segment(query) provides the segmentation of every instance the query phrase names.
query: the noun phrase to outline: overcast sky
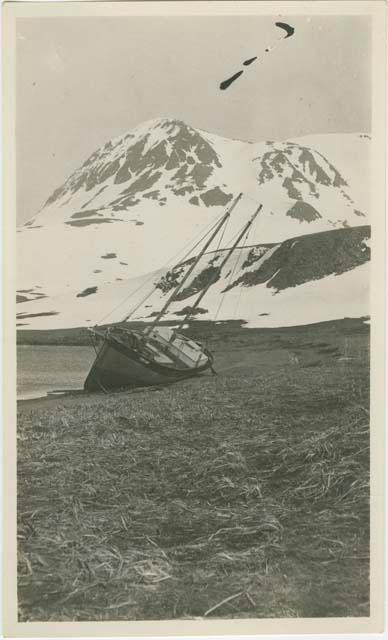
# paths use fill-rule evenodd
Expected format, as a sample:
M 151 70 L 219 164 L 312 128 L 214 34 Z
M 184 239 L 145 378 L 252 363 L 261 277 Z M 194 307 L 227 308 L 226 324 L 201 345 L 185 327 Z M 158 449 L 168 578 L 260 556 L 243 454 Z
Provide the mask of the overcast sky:
M 123 134 L 144 120 L 160 117 L 179 118 L 194 126 L 228 137 L 251 140 L 282 139 L 313 133 L 370 131 L 370 35 L 368 18 L 347 16 L 319 17 L 254 17 L 168 17 L 164 18 L 130 17 L 107 18 L 103 17 L 45 18 L 19 19 L 17 25 L 17 197 L 18 222 L 24 222 L 35 213 L 52 192 L 96 149 L 113 137 Z M 227 91 L 219 91 L 219 83 L 240 69 L 242 61 L 256 55 L 260 56 Z M 274 23 L 278 20 L 289 21 L 295 28 L 294 36 L 280 42 L 275 51 L 265 54 L 265 48 L 276 43 L 280 33 Z

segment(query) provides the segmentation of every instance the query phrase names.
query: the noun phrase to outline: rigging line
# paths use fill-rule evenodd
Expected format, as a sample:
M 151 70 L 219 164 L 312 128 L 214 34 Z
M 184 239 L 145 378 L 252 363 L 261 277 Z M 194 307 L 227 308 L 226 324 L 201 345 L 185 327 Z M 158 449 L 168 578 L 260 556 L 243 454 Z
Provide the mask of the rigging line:
M 225 225 L 224 225 L 217 247 L 216 251 L 213 253 L 219 253 L 221 244 L 225 234 L 226 229 L 228 226 L 230 218 L 228 218 Z M 183 320 L 183 324 L 182 325 L 188 322 L 190 322 L 191 318 L 191 312 L 189 311 Z
M 234 311 L 233 315 L 233 319 L 236 319 L 236 316 L 237 310 L 240 305 L 243 289 L 243 284 L 241 283 L 240 289 L 236 305 Z M 253 224 L 252 227 L 249 228 L 245 238 L 244 240 L 244 244 L 243 248 L 246 248 L 246 243 L 253 227 Z
M 224 236 L 230 220 L 230 218 L 228 218 L 225 225 L 224 225 L 217 247 L 216 252 L 217 254 L 220 250 L 221 244 L 223 240 Z
M 206 240 L 199 253 L 191 262 L 191 264 L 181 280 L 173 290 L 171 294 L 167 298 L 163 306 L 156 315 L 155 319 L 144 331 L 144 335 L 148 336 L 150 333 L 165 314 L 168 308 L 177 297 L 177 294 L 182 290 L 183 286 L 195 269 L 203 256 L 217 236 L 229 218 L 231 213 L 238 203 L 242 196 L 241 192 L 234 200 L 232 204 L 222 217 L 215 229 Z M 198 306 L 199 298 L 194 306 Z
M 228 283 L 225 289 L 221 292 L 221 296 L 214 318 L 215 323 L 217 319 L 224 301 L 226 296 L 227 291 L 230 285 L 236 269 L 238 262 L 240 259 L 242 253 L 240 248 L 240 252 L 237 254 L 237 258 L 236 260 L 233 268 L 230 273 L 228 280 Z M 231 242 L 237 237 L 238 233 L 237 233 L 231 241 Z M 249 233 L 250 228 L 249 228 L 247 236 Z M 236 247 L 236 250 L 238 250 L 238 247 Z M 245 239 L 244 242 L 245 244 Z
M 226 246 L 226 248 L 229 246 L 231 246 L 240 233 L 241 232 L 241 228 L 240 228 L 228 242 Z M 256 202 L 256 204 L 260 204 L 257 200 L 257 202 L 252 199 L 253 202 Z M 237 246 L 236 248 L 238 248 Z
M 153 288 L 146 295 L 130 312 L 123 320 L 123 322 L 127 321 L 131 317 L 132 317 L 135 312 L 151 297 L 158 287 L 157 288 L 157 284 L 161 281 L 159 280 Z M 210 232 L 214 229 L 217 224 L 217 222 L 200 240 L 182 259 L 182 261 L 178 263 L 173 265 L 173 269 L 178 266 L 184 264 L 185 261 L 188 255 L 194 251 L 195 249 Z M 168 271 L 163 275 L 167 275 Z M 171 259 L 168 261 L 171 262 Z
M 95 327 L 96 326 L 101 324 L 134 295 L 142 289 L 145 285 L 149 283 L 154 279 L 155 275 L 154 271 L 151 277 L 141 284 L 138 288 L 131 292 L 112 309 L 96 323 Z M 153 293 L 153 288 L 152 291 Z
M 122 322 L 125 322 L 129 320 L 145 303 L 154 293 L 156 289 L 155 285 L 147 294 L 144 298 L 142 298 L 138 304 L 133 308 L 132 309 L 128 315 L 123 318 Z
M 246 194 L 244 194 L 244 198 L 245 197 L 251 201 L 253 203 L 257 204 L 261 204 L 261 200 L 259 200 L 253 197 Z
M 230 240 L 229 239 L 228 245 L 232 245 L 235 240 L 238 236 L 241 230 L 238 230 Z M 216 313 L 216 317 L 218 314 L 219 308 Z M 236 247 L 237 252 L 239 248 L 240 247 Z M 233 277 L 234 270 L 233 268 L 232 275 Z M 239 256 L 238 256 L 237 260 L 241 257 Z M 221 297 L 221 303 L 219 304 L 222 304 L 222 299 Z M 214 321 L 215 323 L 216 318 L 215 316 Z M 225 249 L 224 250 L 225 252 Z
M 241 249 L 240 248 L 237 254 L 236 260 L 228 278 L 228 283 L 226 287 L 221 293 L 221 298 L 215 315 L 214 322 L 217 320 L 220 311 L 226 296 L 227 291 L 229 288 L 235 272 L 242 253 Z
M 262 205 L 260 205 L 255 212 L 248 222 L 244 225 L 242 230 L 233 244 L 231 248 L 226 251 L 226 257 L 222 260 L 221 265 L 217 268 L 216 273 L 216 277 L 221 273 L 223 268 L 230 258 L 232 254 L 236 249 L 238 244 L 253 222 L 262 208 Z M 191 311 L 191 316 L 193 310 L 197 308 L 202 299 L 206 294 L 212 284 L 215 282 L 216 278 L 213 277 L 209 281 L 205 287 L 201 290 L 199 295 L 192 306 Z M 182 327 L 184 320 L 179 324 L 178 329 Z
M 253 225 L 249 227 L 247 232 L 243 241 L 243 246 L 241 247 L 232 271 L 229 277 L 227 286 L 222 293 L 222 294 L 214 319 L 215 323 L 217 319 L 226 295 L 227 291 L 231 283 L 239 261 L 243 255 L 243 250 L 245 246 L 250 233 L 253 227 Z M 237 307 L 240 302 L 238 298 Z M 237 306 L 234 313 L 235 316 Z M 240 291 L 240 298 L 241 296 L 241 289 Z M 238 249 L 238 247 L 235 248 Z
M 154 271 L 151 276 L 136 289 L 128 294 L 124 299 L 97 322 L 95 326 L 100 324 L 110 316 L 134 295 L 153 280 L 156 275 Z M 206 227 L 205 234 L 202 230 L 196 235 L 194 241 L 201 234 L 203 234 L 198 241 L 183 257 L 178 264 L 181 264 L 197 247 L 210 232 L 215 228 L 222 218 L 222 216 L 211 226 Z M 192 243 L 192 240 L 181 249 L 161 267 L 161 270 L 168 269 L 170 263 L 177 260 L 178 256 Z M 154 286 L 149 295 L 151 295 L 156 290 L 156 286 Z M 127 318 L 131 316 L 137 309 L 135 309 Z M 147 293 L 147 297 L 144 301 L 149 297 Z
M 240 230 L 238 230 L 232 238 L 228 241 L 227 246 L 232 245 L 234 241 L 238 236 L 240 232 Z M 261 204 L 262 203 L 258 201 L 251 198 L 245 194 L 244 193 L 244 197 L 249 197 L 249 199 L 253 202 L 257 204 Z M 245 238 L 242 246 L 245 247 L 246 245 L 246 238 Z M 248 235 L 246 237 L 250 234 L 252 227 L 250 227 L 248 231 Z M 240 247 L 236 247 L 237 250 Z M 255 225 L 257 222 L 256 220 Z
M 216 222 L 209 227 L 209 224 L 204 233 L 202 230 L 194 237 L 194 241 L 202 232 L 203 234 L 199 239 L 197 243 L 191 248 L 189 250 L 181 259 L 178 264 L 182 264 L 192 251 L 194 251 L 198 246 L 206 237 L 208 235 L 213 231 L 220 222 L 224 214 L 218 218 Z M 191 241 L 185 245 L 173 258 L 170 258 L 169 263 L 173 260 L 175 261 L 180 253 L 186 249 L 190 244 L 193 240 L 189 240 Z
M 174 264 L 172 268 L 174 269 L 176 266 L 183 265 L 186 259 L 198 246 L 206 237 L 208 235 L 216 228 L 221 220 L 225 216 L 221 216 L 221 218 L 213 224 L 210 229 L 205 232 L 197 243 L 186 253 L 178 264 Z M 153 294 L 157 287 L 158 282 L 152 289 L 145 297 L 142 301 L 131 310 L 130 314 L 125 317 L 123 321 L 127 321 L 147 300 Z M 173 257 L 175 258 L 169 260 L 169 262 L 175 261 L 177 257 Z M 169 272 L 167 271 L 165 275 Z
M 90 332 L 88 332 L 90 337 L 90 340 L 96 356 L 98 355 L 98 352 L 96 347 L 96 343 L 94 339 L 94 335 L 93 338 Z
M 228 242 L 228 245 L 232 245 L 234 241 L 238 236 L 241 230 L 242 229 L 238 230 L 237 231 Z

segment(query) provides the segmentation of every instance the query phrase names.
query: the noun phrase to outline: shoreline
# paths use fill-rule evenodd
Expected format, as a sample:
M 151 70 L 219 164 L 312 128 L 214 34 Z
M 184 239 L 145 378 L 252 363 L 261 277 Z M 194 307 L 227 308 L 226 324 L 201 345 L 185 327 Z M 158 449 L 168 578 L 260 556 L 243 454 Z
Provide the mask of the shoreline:
M 42 405 L 51 405 L 57 403 L 61 401 L 66 401 L 70 399 L 85 397 L 89 397 L 93 394 L 89 394 L 81 389 L 77 390 L 71 390 L 55 393 L 48 393 L 44 396 L 40 396 L 27 398 L 17 398 L 17 408 L 22 409 L 32 407 L 36 407 Z
M 257 365 L 257 354 L 259 354 L 260 367 L 272 367 L 276 361 L 278 366 L 286 367 L 291 359 L 297 357 L 300 367 L 313 366 L 333 357 L 345 354 L 348 338 L 353 341 L 366 340 L 365 345 L 369 345 L 370 335 L 370 325 L 362 318 L 356 320 L 347 318 L 341 321 L 331 322 L 293 328 L 286 328 L 275 330 L 253 330 L 246 332 L 240 327 L 219 327 L 216 331 L 211 331 L 205 337 L 211 341 L 213 352 L 217 354 L 218 369 L 221 375 L 240 366 L 241 354 L 249 347 L 247 362 L 256 371 Z M 152 388 L 125 389 L 105 393 L 99 392 L 85 392 L 82 387 L 83 379 L 77 377 L 73 382 L 79 388 L 65 389 L 61 388 L 61 382 L 57 379 L 58 389 L 49 389 L 45 396 L 17 398 L 17 407 L 19 411 L 42 408 L 50 409 L 60 405 L 68 407 L 75 402 L 92 403 L 98 399 L 115 397 L 152 390 Z M 39 348 L 42 344 L 28 345 Z M 206 331 L 201 331 L 203 340 Z M 202 324 L 201 330 L 206 329 Z M 52 342 L 50 346 L 56 347 Z M 329 348 L 327 354 L 325 348 Z
M 114 397 L 123 397 L 129 395 L 136 395 L 140 393 L 151 393 L 156 390 L 161 390 L 172 386 L 176 386 L 179 383 L 174 383 L 173 385 L 169 384 L 158 386 L 128 388 L 106 391 L 107 392 L 99 391 L 89 392 L 82 389 L 66 391 L 62 393 L 54 393 L 41 396 L 35 398 L 17 399 L 17 409 L 22 410 L 34 407 L 37 408 L 58 404 L 67 405 L 72 403 L 76 400 L 82 401 L 87 400 L 92 402 L 96 400 L 108 399 Z M 199 380 L 204 376 L 198 376 Z
M 359 317 L 348 317 L 297 325 L 273 327 L 247 327 L 245 320 L 224 320 L 216 322 L 201 320 L 192 320 L 183 333 L 188 332 L 195 340 L 210 336 L 214 339 L 222 340 L 228 337 L 249 333 L 257 336 L 270 338 L 275 335 L 281 334 L 286 337 L 291 334 L 301 334 L 307 332 L 314 332 L 322 330 L 328 330 L 341 333 L 357 330 L 362 332 L 370 330 L 370 316 L 361 316 Z M 49 346 L 82 347 L 93 348 L 87 335 L 85 326 L 67 329 L 17 329 L 17 346 Z M 127 325 L 134 329 L 143 330 L 148 323 L 132 321 Z M 161 321 L 160 326 L 172 326 L 170 321 Z M 101 325 L 102 330 L 109 325 Z

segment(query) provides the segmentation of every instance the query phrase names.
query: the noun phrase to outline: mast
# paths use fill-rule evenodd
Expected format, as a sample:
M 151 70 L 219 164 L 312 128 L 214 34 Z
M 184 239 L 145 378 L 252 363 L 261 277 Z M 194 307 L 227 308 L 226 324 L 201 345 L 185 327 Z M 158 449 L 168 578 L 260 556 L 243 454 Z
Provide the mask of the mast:
M 220 274 L 222 269 L 229 259 L 229 258 L 246 232 L 250 227 L 253 223 L 258 214 L 261 210 L 263 205 L 261 204 L 247 223 L 243 228 L 232 247 L 228 251 L 226 256 L 219 267 L 218 267 L 216 272 L 210 280 L 206 287 L 201 291 L 197 299 L 191 308 L 189 313 L 188 313 L 177 327 L 176 331 L 180 330 L 186 321 L 189 316 L 192 315 L 193 310 L 198 306 L 202 299 L 205 295 L 210 287 L 214 282 L 218 274 Z
M 193 271 L 211 243 L 229 218 L 233 210 L 238 203 L 242 196 L 242 193 L 240 193 L 224 215 L 214 231 L 189 269 L 180 283 L 174 290 L 172 294 L 168 299 L 149 327 L 145 329 L 144 334 L 146 337 L 154 328 L 165 313 L 175 297 L 182 288 L 184 284 Z

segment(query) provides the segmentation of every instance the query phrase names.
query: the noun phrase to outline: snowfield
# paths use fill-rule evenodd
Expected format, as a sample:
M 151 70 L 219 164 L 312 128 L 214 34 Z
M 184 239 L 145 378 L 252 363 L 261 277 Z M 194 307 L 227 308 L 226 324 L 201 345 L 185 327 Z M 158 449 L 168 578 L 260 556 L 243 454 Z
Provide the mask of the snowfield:
M 218 273 L 226 249 L 207 253 L 201 259 L 171 304 L 165 320 L 182 322 L 199 295 L 209 283 L 208 289 L 194 317 L 206 320 L 244 320 L 248 327 L 268 327 L 289 326 L 350 317 L 369 316 L 369 262 L 370 250 L 367 245 L 370 226 L 337 230 L 302 237 L 271 245 L 248 246 L 237 249 Z M 139 277 L 96 287 L 87 287 L 80 292 L 70 291 L 18 305 L 18 326 L 39 329 L 80 327 L 103 323 L 118 322 L 131 313 L 131 320 L 151 321 L 175 290 L 176 285 L 182 281 L 191 266 L 191 260 L 170 267 L 157 270 Z

